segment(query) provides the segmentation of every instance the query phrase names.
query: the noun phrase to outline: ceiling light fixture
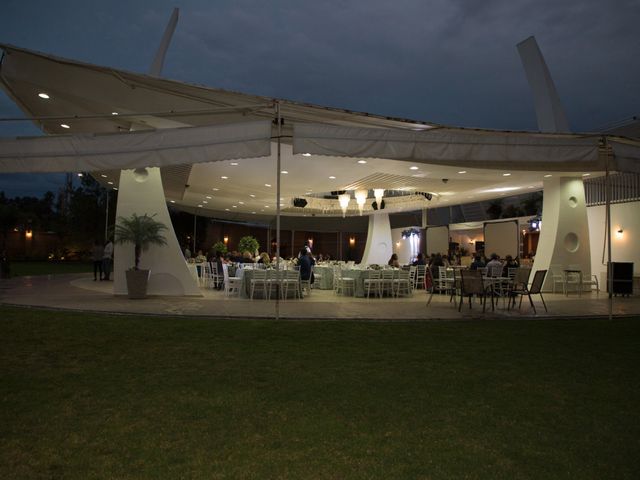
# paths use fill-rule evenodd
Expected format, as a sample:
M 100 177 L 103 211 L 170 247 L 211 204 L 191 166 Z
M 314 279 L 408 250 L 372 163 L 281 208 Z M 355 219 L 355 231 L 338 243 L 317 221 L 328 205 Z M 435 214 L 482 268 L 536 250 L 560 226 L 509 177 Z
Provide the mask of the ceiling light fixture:
M 114 111 L 114 112 L 111 113 L 111 115 L 116 116 L 120 113 Z
M 283 170 L 282 169 L 281 174 L 288 174 L 289 172 L 285 170 Z
M 581 175 L 584 177 L 589 176 L 592 174 L 588 173 L 585 173 Z
M 220 176 L 222 177 L 220 178 L 225 180 L 229 178 L 226 176 Z
M 328 176 L 330 177 L 328 178 L 333 180 L 337 178 L 334 176 Z
M 411 165 L 410 170 L 417 170 L 420 168 L 416 166 L 412 166 Z
M 345 193 L 338 196 L 338 201 L 343 213 L 343 219 L 346 215 L 346 213 L 351 197 L 349 193 Z
M 361 164 L 365 164 L 368 162 L 365 160 L 358 160 L 358 161 L 357 163 Z
M 465 174 L 468 172 L 463 170 L 461 171 L 456 172 L 459 174 Z
M 61 127 L 67 129 L 68 129 L 71 127 L 67 124 L 60 124 Z
M 543 178 L 547 178 L 552 177 L 552 174 L 547 174 L 543 176 L 545 177 Z
M 376 200 L 378 206 L 382 205 L 381 204 L 384 193 L 384 189 L 374 189 L 374 196 Z
M 364 206 L 367 199 L 368 194 L 368 190 L 356 190 L 355 192 L 355 196 L 359 211 L 360 215 L 362 215 Z
M 508 177 L 506 176 L 511 176 L 511 173 L 504 173 L 503 176 Z
M 237 166 L 238 164 L 238 162 L 231 162 L 230 165 L 233 166 Z
M 303 153 L 302 155 L 306 157 L 310 157 L 312 155 L 309 153 Z
M 43 99 L 50 99 L 50 96 L 47 94 L 43 92 L 42 92 L 38 94 L 39 97 Z
M 266 187 L 270 187 L 273 185 L 266 183 L 263 185 Z
M 248 195 L 252 198 L 255 198 L 255 195 L 253 194 Z

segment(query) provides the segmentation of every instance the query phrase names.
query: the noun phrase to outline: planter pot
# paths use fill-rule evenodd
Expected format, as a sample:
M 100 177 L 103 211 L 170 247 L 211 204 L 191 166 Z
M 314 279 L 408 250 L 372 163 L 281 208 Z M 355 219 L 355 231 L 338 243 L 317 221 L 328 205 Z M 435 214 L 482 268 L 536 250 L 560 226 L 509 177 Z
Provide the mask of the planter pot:
M 129 299 L 144 299 L 147 295 L 147 287 L 150 274 L 150 270 L 126 270 L 126 276 L 128 295 Z

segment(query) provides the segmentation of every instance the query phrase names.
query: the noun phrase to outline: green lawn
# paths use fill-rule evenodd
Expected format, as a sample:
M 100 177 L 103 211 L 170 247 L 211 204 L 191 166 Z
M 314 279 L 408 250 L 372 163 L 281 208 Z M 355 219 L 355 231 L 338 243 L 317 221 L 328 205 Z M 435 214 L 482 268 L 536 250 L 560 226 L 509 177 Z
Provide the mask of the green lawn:
M 10 264 L 12 277 L 19 276 L 40 275 L 57 274 L 76 273 L 93 272 L 93 264 L 86 262 L 60 262 L 38 261 L 15 261 Z
M 640 318 L 608 320 L 493 320 L 421 323 L 226 321 L 202 319 L 95 315 L 0 307 L 0 478 L 121 479 L 125 478 L 254 479 L 453 479 L 612 479 L 637 478 L 640 470 Z

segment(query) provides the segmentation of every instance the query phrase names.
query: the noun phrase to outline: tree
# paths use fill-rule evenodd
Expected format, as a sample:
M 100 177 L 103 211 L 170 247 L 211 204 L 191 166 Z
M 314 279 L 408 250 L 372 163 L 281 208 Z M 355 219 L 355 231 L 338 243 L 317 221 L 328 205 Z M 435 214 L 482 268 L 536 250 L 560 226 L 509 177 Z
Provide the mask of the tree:
M 153 219 L 153 217 L 146 214 L 139 216 L 134 213 L 128 218 L 118 217 L 118 222 L 115 226 L 115 243 L 134 243 L 134 248 L 135 262 L 134 269 L 138 270 L 141 254 L 142 252 L 147 250 L 152 245 L 166 245 L 166 240 L 162 232 L 168 228 L 164 224 Z

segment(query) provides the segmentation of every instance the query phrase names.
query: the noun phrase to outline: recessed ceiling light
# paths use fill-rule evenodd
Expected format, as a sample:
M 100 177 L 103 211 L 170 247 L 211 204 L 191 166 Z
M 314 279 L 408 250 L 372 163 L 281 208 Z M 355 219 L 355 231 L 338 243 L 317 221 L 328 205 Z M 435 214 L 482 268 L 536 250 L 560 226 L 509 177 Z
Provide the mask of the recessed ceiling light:
M 38 94 L 39 97 L 43 99 L 50 99 L 50 96 L 47 94 L 43 92 L 42 92 Z
M 581 175 L 584 177 L 589 176 L 592 174 L 588 173 L 585 173 Z
M 248 195 L 252 198 L 255 198 L 255 195 L 253 194 Z
M 113 111 L 115 112 L 111 112 L 111 115 L 116 116 L 120 113 Z
M 71 127 L 67 124 L 60 124 L 61 127 L 67 129 L 68 129 Z
M 412 166 L 411 165 L 410 170 L 417 170 L 420 168 L 416 166 Z
M 170 203 L 175 204 L 175 200 L 170 200 Z
M 357 163 L 361 164 L 365 164 L 368 162 L 365 160 L 358 160 L 358 161 Z
M 285 170 L 283 170 L 282 169 L 281 174 L 288 174 L 289 172 Z
M 503 176 L 508 177 L 506 176 L 511 176 L 511 173 L 504 173 Z
M 271 187 L 271 184 L 265 183 L 265 185 L 264 183 L 265 187 Z
M 212 188 L 213 191 L 217 191 L 220 189 L 216 188 Z
M 119 189 L 117 187 L 113 187 L 113 190 L 116 191 Z
M 101 174 L 102 179 L 103 178 L 107 178 L 107 175 L 103 174 Z
M 225 211 L 230 211 L 230 209 L 226 208 L 225 207 Z
M 545 177 L 543 178 L 547 178 L 552 177 L 552 174 L 547 174 L 543 176 Z
M 201 204 L 196 205 L 200 208 L 201 208 L 204 206 Z
M 228 179 L 228 176 L 221 176 L 221 179 L 225 179 L 224 180 Z
M 232 205 L 232 208 L 237 208 L 237 205 Z
M 244 202 L 242 201 L 237 202 L 241 205 L 244 205 Z
M 206 201 L 202 201 L 203 204 L 208 204 L 208 201 L 204 200 Z
M 108 182 L 109 185 L 113 185 L 113 182 L 111 181 Z
M 463 170 L 461 171 L 456 172 L 459 174 L 465 174 L 468 172 Z
M 310 157 L 312 155 L 309 153 L 303 153 L 302 155 L 306 157 Z
M 311 195 L 312 193 L 312 191 L 309 191 L 305 192 L 305 195 Z
M 210 196 L 206 196 L 207 199 L 212 199 L 212 197 Z
M 83 177 L 83 173 L 80 172 L 78 173 L 77 174 L 78 177 Z
M 231 162 L 230 165 L 233 166 L 237 166 L 238 164 L 238 162 Z
M 251 212 L 252 214 L 256 214 L 256 212 L 254 211 Z
M 332 180 L 337 178 L 334 176 L 329 176 L 329 179 L 333 179 Z
M 265 208 L 271 208 L 267 205 L 265 205 Z

